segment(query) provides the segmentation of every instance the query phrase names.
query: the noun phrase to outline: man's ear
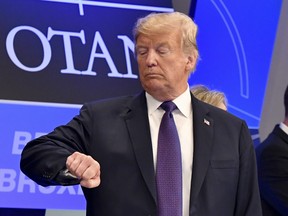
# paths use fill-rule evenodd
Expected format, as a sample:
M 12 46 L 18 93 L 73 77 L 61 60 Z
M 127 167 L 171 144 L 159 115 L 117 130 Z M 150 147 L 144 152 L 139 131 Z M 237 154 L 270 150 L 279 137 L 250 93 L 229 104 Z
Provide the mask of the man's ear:
M 196 62 L 195 57 L 191 55 L 189 55 L 187 59 L 186 68 L 186 70 L 190 71 L 194 70 L 194 69 Z

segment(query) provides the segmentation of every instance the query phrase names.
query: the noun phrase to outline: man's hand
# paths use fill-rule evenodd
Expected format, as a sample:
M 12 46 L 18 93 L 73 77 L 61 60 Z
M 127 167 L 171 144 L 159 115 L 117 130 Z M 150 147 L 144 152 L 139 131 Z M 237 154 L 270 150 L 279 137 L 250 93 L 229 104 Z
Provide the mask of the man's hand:
M 100 182 L 100 167 L 99 163 L 90 156 L 77 152 L 75 152 L 67 158 L 66 162 L 66 166 L 70 173 L 74 175 L 81 180 L 80 181 L 81 186 L 88 188 L 93 188 L 99 186 Z

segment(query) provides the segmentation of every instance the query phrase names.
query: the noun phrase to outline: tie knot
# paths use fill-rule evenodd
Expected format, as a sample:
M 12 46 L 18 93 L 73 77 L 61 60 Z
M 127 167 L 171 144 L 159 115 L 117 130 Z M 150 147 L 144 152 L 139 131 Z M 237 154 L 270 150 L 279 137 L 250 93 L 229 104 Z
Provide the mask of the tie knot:
M 162 109 L 163 109 L 167 112 L 171 112 L 177 108 L 177 106 L 171 101 L 166 101 L 164 102 L 160 105 Z

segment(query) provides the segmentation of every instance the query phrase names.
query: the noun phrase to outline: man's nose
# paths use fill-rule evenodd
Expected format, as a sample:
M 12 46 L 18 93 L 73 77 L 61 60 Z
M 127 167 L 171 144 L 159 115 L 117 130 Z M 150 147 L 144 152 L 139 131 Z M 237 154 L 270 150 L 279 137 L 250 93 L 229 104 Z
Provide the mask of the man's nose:
M 149 51 L 146 59 L 146 63 L 149 67 L 152 66 L 158 65 L 157 64 L 157 53 L 156 55 L 155 51 Z

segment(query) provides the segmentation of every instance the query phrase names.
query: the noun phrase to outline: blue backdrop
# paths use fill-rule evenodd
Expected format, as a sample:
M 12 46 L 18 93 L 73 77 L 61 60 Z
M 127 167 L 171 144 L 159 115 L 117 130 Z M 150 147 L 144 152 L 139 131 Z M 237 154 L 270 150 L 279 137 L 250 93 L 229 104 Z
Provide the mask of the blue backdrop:
M 16 208 L 85 209 L 85 201 L 80 187 L 52 187 L 44 188 L 37 185 L 22 174 L 19 169 L 20 154 L 27 141 L 50 131 L 56 126 L 67 123 L 77 112 L 84 102 L 107 97 L 111 97 L 138 92 L 141 88 L 138 78 L 137 67 L 133 51 L 132 27 L 137 18 L 151 12 L 173 11 L 171 1 L 161 0 L 154 1 L 150 0 L 126 1 L 100 1 L 28 0 L 1 0 L 0 5 L 0 107 L 0 144 L 1 148 L 0 167 L 0 207 Z M 195 20 L 199 27 L 198 41 L 201 60 L 200 60 L 196 71 L 189 80 L 190 85 L 201 83 L 225 92 L 228 98 L 228 111 L 246 120 L 251 130 L 257 132 L 273 49 L 281 6 L 281 1 L 277 0 L 256 1 L 244 0 L 239 1 L 199 0 L 196 5 Z

